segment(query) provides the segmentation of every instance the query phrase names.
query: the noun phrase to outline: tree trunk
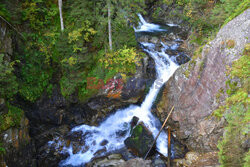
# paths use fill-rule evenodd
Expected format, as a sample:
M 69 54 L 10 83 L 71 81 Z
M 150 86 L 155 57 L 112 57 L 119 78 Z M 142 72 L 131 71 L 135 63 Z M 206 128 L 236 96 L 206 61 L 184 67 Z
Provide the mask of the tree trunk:
M 62 12 L 62 0 L 58 0 L 59 11 L 60 17 L 61 27 L 61 31 L 65 30 L 64 29 L 64 26 Z
M 110 1 L 108 1 L 108 24 L 109 38 L 109 48 L 111 52 L 112 50 L 112 39 L 111 24 L 111 16 L 110 5 Z

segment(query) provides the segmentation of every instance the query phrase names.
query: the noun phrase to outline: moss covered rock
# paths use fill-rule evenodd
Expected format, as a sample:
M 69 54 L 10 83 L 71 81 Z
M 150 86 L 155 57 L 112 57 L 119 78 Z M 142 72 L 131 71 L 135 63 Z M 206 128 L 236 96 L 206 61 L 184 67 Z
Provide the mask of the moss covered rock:
M 145 155 L 151 146 L 153 142 L 154 139 L 152 134 L 142 122 L 141 122 L 133 129 L 130 137 L 129 137 L 124 141 L 127 148 L 131 149 L 134 154 L 141 157 L 145 156 Z

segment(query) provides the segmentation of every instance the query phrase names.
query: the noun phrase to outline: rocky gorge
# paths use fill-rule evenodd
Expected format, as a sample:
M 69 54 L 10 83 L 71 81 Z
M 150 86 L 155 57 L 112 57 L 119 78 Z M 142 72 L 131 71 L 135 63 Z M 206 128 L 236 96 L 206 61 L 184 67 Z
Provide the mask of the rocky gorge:
M 219 166 L 217 154 L 217 142 L 224 133 L 225 119 L 219 120 L 212 115 L 213 111 L 223 104 L 227 96 L 225 91 L 218 97 L 218 91 L 227 89 L 225 83 L 230 78 L 226 75 L 228 66 L 231 66 L 233 61 L 239 59 L 245 46 L 249 42 L 250 34 L 249 30 L 250 10 L 248 9 L 223 27 L 218 33 L 214 40 L 205 45 L 197 55 L 192 55 L 193 50 L 188 47 L 188 27 L 168 26 L 168 33 L 161 32 L 156 34 L 141 32 L 137 34 L 138 44 L 147 49 L 142 43 L 151 43 L 155 45 L 155 50 L 159 52 L 165 47 L 164 53 L 170 55 L 170 59 L 180 66 L 163 86 L 157 96 L 151 111 L 163 122 L 167 116 L 172 106 L 176 107 L 168 123 L 172 130 L 172 143 L 174 163 L 175 166 Z M 6 150 L 5 154 L 0 157 L 1 166 L 30 166 L 56 166 L 61 165 L 61 161 L 69 158 L 69 153 L 62 151 L 67 147 L 72 146 L 72 154 L 88 152 L 88 148 L 81 149 L 86 143 L 85 139 L 88 134 L 81 131 L 70 131 L 80 125 L 98 126 L 119 110 L 125 109 L 131 105 L 141 105 L 154 81 L 157 77 L 156 63 L 152 57 L 147 53 L 138 66 L 135 75 L 126 81 L 121 90 L 115 86 L 110 90 L 100 90 L 97 95 L 82 103 L 74 95 L 67 99 L 62 96 L 56 75 L 54 81 L 57 86 L 52 90 L 52 95 L 45 94 L 34 103 L 28 102 L 18 95 L 13 99 L 12 103 L 24 110 L 20 127 L 10 128 L 1 133 L 1 142 Z M 133 167 L 148 166 L 161 167 L 166 166 L 166 159 L 156 148 L 148 160 L 141 159 L 146 152 L 140 148 L 147 148 L 153 140 L 152 132 L 141 122 L 132 123 L 135 129 L 124 143 L 129 149 L 123 148 L 103 154 L 108 150 L 102 149 L 95 152 L 95 157 L 85 166 L 129 166 Z M 22 40 L 13 38 L 8 30 L 8 25 L 1 21 L 1 44 L 1 52 L 8 56 L 13 56 L 13 48 L 17 50 Z M 146 141 L 137 150 L 136 146 L 142 143 L 131 143 L 131 139 L 138 137 L 136 131 L 144 133 L 139 135 L 143 141 L 146 137 Z M 182 24 L 180 20 L 172 21 L 165 17 L 165 23 Z M 1 99 L 1 112 L 6 112 L 6 103 Z M 122 94 L 117 98 L 107 95 L 113 92 Z M 118 136 L 126 136 L 126 131 L 120 130 Z M 103 140 L 100 145 L 106 146 L 110 141 Z M 117 74 L 116 78 L 122 77 Z

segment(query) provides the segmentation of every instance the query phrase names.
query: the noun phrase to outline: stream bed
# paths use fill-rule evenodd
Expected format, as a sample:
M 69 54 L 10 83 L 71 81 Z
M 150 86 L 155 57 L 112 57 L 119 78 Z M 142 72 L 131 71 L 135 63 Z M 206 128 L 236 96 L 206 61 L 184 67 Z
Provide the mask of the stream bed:
M 94 158 L 99 150 L 105 150 L 100 155 L 105 155 L 106 153 L 121 149 L 125 147 L 124 140 L 130 136 L 130 129 L 131 131 L 130 122 L 134 116 L 138 117 L 140 122 L 143 122 L 146 127 L 151 131 L 154 138 L 156 137 L 161 126 L 161 123 L 158 118 L 151 113 L 152 106 L 161 88 L 174 73 L 179 66 L 176 60 L 176 56 L 172 56 L 166 53 L 166 49 L 177 52 L 179 45 L 179 39 L 168 45 L 162 41 L 159 48 L 155 43 L 147 42 L 140 42 L 140 45 L 147 54 L 152 57 L 155 62 L 156 78 L 144 100 L 140 105 L 131 105 L 124 109 L 119 109 L 113 114 L 109 116 L 98 126 L 81 125 L 73 128 L 70 132 L 81 132 L 81 139 L 84 144 L 77 153 L 74 153 L 72 145 L 64 146 L 62 151 L 70 156 L 66 159 L 60 162 L 60 166 L 83 166 Z M 140 21 L 139 28 L 134 28 L 136 34 L 143 33 L 151 34 L 156 33 L 168 33 L 169 30 L 159 25 L 146 22 L 141 15 L 139 15 Z M 168 155 L 167 134 L 163 131 L 160 135 L 156 143 L 156 150 L 166 157 Z M 54 143 L 51 140 L 49 144 Z M 172 29 L 175 27 L 169 27 Z

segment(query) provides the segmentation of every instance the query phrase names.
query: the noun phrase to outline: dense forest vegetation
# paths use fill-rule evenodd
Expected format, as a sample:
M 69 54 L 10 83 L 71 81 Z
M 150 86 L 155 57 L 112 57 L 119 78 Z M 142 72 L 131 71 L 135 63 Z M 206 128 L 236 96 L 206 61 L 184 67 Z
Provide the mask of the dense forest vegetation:
M 162 4 L 166 4 L 172 8 L 182 11 L 169 13 L 169 17 L 180 17 L 190 25 L 190 42 L 196 46 L 198 53 L 202 46 L 214 38 L 220 28 L 249 7 L 249 0 L 131 0 L 62 0 L 62 8 L 63 28 L 60 22 L 60 15 L 58 5 L 58 0 L 0 0 L 0 21 L 8 24 L 12 34 L 10 35 L 16 38 L 13 55 L 9 55 L 3 52 L 0 43 L 0 102 L 6 102 L 9 112 L 0 115 L 0 132 L 14 126 L 18 126 L 24 112 L 12 103 L 17 96 L 32 103 L 39 99 L 44 94 L 51 95 L 53 87 L 60 87 L 61 93 L 66 99 L 75 94 L 83 103 L 99 91 L 87 88 L 87 79 L 91 77 L 101 79 L 105 82 L 118 75 L 125 80 L 136 72 L 136 66 L 144 54 L 138 47 L 133 27 L 138 26 L 138 13 L 150 16 L 152 20 L 159 20 L 159 15 L 163 12 L 161 8 Z M 249 110 L 247 112 L 249 83 L 249 46 L 247 46 L 241 59 L 234 63 L 228 74 L 241 79 L 240 87 L 228 80 L 228 98 L 225 105 L 215 111 L 215 115 L 220 118 L 229 109 L 233 110 L 226 115 L 228 119 L 227 132 L 224 139 L 219 143 L 220 161 L 225 167 L 229 163 L 242 163 L 246 161 L 245 167 L 249 162 L 249 151 L 247 156 L 241 154 L 241 150 L 237 148 L 241 139 L 234 138 L 239 133 L 248 134 L 246 127 L 249 121 Z M 153 13 L 149 14 L 146 12 L 153 6 Z M 230 157 L 229 152 L 235 152 L 234 158 Z M 4 153 L 4 149 L 0 144 L 0 152 Z M 237 162 L 231 162 L 233 158 Z M 237 131 L 233 131 L 236 127 Z

